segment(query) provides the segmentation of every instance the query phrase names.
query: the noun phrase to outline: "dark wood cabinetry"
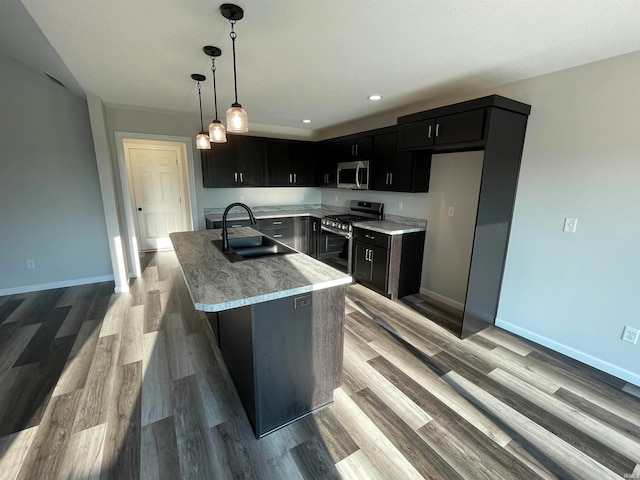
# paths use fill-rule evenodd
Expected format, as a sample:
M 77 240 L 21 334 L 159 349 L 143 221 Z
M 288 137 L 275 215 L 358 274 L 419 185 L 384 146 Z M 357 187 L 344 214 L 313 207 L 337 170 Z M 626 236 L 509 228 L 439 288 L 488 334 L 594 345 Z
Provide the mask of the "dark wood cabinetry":
M 399 125 L 399 150 L 408 150 L 425 148 L 442 145 L 461 144 L 457 147 L 467 144 L 470 148 L 474 142 L 482 141 L 485 133 L 485 127 L 486 109 L 477 109 L 423 120 Z
M 373 154 L 371 163 L 372 173 L 372 186 L 373 190 L 404 192 L 428 192 L 431 163 L 431 155 L 426 152 L 398 152 L 397 143 L 398 134 L 395 130 L 391 132 L 374 135 Z
M 371 158 L 373 147 L 373 137 L 366 135 L 342 141 L 340 144 L 341 156 L 341 161 L 349 161 L 359 159 L 368 160 Z
M 269 139 L 267 143 L 267 186 L 313 186 L 315 183 L 316 148 L 313 142 L 277 139 Z
M 340 156 L 340 142 L 320 142 L 316 148 L 316 186 L 331 187 L 336 187 L 337 183 L 337 166 Z
M 390 298 L 394 299 L 419 292 L 420 288 L 425 235 L 425 231 L 396 235 L 389 235 L 360 228 L 354 229 L 353 276 L 356 281 Z
M 267 146 L 266 139 L 259 137 L 228 135 L 228 141 L 223 144 L 212 144 L 211 150 L 202 150 L 203 187 L 251 187 L 264 185 L 265 179 L 265 165 Z
M 314 258 L 319 258 L 320 251 L 321 233 L 321 219 L 316 217 L 308 217 L 307 240 L 307 251 L 306 253 Z
M 443 153 L 467 150 L 484 150 L 484 155 L 476 221 L 463 316 L 461 337 L 465 338 L 493 324 L 496 318 L 514 205 L 517 182 L 530 106 L 498 95 L 484 97 L 398 118 L 399 146 L 405 150 Z M 429 125 L 433 125 L 429 139 Z

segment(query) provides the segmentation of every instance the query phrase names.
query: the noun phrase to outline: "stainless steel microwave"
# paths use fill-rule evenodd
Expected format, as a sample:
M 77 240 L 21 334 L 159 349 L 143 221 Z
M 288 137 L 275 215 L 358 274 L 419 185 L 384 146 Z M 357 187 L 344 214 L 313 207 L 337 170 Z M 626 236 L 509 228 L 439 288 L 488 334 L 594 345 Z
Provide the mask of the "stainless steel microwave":
M 356 161 L 354 162 L 348 162 L 338 163 L 337 168 L 337 188 L 354 189 L 359 189 L 364 190 L 369 189 L 370 175 L 370 161 Z

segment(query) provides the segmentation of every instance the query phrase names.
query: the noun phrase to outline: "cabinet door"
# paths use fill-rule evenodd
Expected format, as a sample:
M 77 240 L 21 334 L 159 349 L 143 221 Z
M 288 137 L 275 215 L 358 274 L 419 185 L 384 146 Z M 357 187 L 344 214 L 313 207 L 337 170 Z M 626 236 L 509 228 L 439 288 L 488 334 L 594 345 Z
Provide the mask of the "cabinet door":
M 433 145 L 435 134 L 435 119 L 430 119 L 422 121 L 399 125 L 398 129 L 399 133 L 398 144 L 399 149 L 417 149 L 427 147 Z
M 321 219 L 314 217 L 310 217 L 309 221 L 308 238 L 308 242 L 307 253 L 312 257 L 318 259 L 320 249 L 319 248 L 321 225 Z
M 278 139 L 269 139 L 267 146 L 267 182 L 269 186 L 289 186 L 291 182 L 290 153 L 290 146 L 287 141 Z
M 317 186 L 336 187 L 337 164 L 340 157 L 341 147 L 340 142 L 330 142 L 320 144 L 317 153 L 316 184 Z
M 348 161 L 358 159 L 370 160 L 373 148 L 373 138 L 370 136 L 364 136 L 359 138 L 343 141 L 341 143 L 341 160 Z
M 355 241 L 353 248 L 353 277 L 358 280 L 369 282 L 371 278 L 371 264 L 368 259 L 369 245 L 360 241 Z
M 237 143 L 236 152 L 236 166 L 238 173 L 240 186 L 265 186 L 265 180 L 266 143 L 266 139 L 261 137 L 242 136 L 238 136 L 233 140 Z
M 392 183 L 396 167 L 397 159 L 397 132 L 384 133 L 386 134 L 375 135 L 373 141 L 373 152 L 371 170 L 372 168 L 372 188 L 376 190 L 394 190 Z
M 290 163 L 292 172 L 294 175 L 294 180 L 293 184 L 296 186 L 313 186 L 315 178 L 316 149 L 314 142 L 300 141 L 290 141 Z
M 219 187 L 234 187 L 238 186 L 238 178 L 236 166 L 236 145 L 232 140 L 222 144 L 212 144 L 211 150 L 202 150 L 201 155 L 203 174 L 203 186 L 206 188 Z
M 435 144 L 439 145 L 452 143 L 478 141 L 483 139 L 485 114 L 486 110 L 474 110 L 457 114 L 449 115 L 437 118 Z
M 385 292 L 387 291 L 388 267 L 388 260 L 389 250 L 377 246 L 369 245 L 370 252 L 369 255 L 371 270 L 370 283 L 373 287 Z

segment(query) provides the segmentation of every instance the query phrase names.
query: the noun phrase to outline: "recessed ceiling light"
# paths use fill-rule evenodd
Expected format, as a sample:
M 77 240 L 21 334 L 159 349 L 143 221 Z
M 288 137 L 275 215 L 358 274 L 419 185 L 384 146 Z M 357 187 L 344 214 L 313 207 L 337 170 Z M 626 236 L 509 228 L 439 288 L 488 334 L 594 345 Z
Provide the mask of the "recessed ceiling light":
M 312 120 L 308 119 L 304 119 L 303 118 L 302 123 L 307 123 L 307 124 L 312 122 Z
M 370 100 L 376 101 L 381 99 L 384 98 L 380 95 L 371 95 L 367 98 Z

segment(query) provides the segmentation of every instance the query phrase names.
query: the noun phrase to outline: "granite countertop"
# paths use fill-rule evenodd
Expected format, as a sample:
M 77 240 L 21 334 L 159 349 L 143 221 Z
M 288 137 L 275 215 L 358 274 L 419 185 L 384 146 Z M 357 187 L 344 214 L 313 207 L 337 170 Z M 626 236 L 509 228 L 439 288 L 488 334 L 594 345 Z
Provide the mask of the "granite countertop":
M 351 283 L 351 277 L 302 253 L 297 253 L 252 259 L 231 263 L 226 257 L 211 241 L 221 239 L 221 230 L 202 230 L 190 232 L 178 232 L 170 234 L 187 286 L 196 309 L 208 312 L 220 311 Z M 263 235 L 250 227 L 239 227 L 229 230 L 229 238 Z
M 285 210 L 263 211 L 253 212 L 256 219 L 263 219 L 284 217 L 313 216 L 321 219 L 323 216 L 338 213 L 335 211 L 321 208 L 319 209 L 295 210 Z M 226 219 L 231 220 L 249 219 L 248 214 L 242 209 L 238 208 L 237 210 L 232 210 Z M 205 215 L 205 218 L 211 221 L 221 221 L 224 213 L 210 213 Z
M 390 235 L 398 235 L 417 232 L 426 231 L 426 227 L 417 225 L 412 225 L 387 221 L 373 221 L 359 222 L 352 225 L 355 227 L 369 230 Z

